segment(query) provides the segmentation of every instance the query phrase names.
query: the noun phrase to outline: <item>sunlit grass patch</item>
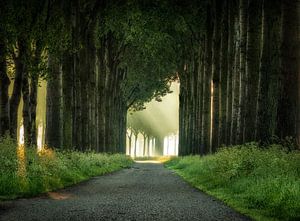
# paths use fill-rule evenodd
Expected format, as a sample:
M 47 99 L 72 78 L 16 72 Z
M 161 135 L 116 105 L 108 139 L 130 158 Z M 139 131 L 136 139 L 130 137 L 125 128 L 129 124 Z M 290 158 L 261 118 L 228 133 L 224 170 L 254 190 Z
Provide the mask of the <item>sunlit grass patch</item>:
M 129 167 L 133 161 L 124 155 L 120 154 L 99 154 L 91 152 L 87 153 L 83 153 L 74 151 L 57 151 L 50 149 L 44 149 L 38 152 L 35 148 L 30 148 L 18 147 L 10 138 L 5 138 L 0 141 L 0 199 L 12 199 L 17 197 L 32 196 L 41 193 L 50 191 L 77 183 L 87 179 L 90 177 L 104 174 L 118 170 L 122 168 Z
M 198 156 L 190 156 L 177 158 L 167 162 L 166 166 L 174 170 L 180 175 L 194 186 L 222 200 L 239 211 L 252 217 L 257 220 L 300 220 L 300 151 L 288 152 L 284 151 L 279 145 L 273 145 L 266 149 L 259 149 L 255 143 L 221 149 L 217 154 L 202 157 Z

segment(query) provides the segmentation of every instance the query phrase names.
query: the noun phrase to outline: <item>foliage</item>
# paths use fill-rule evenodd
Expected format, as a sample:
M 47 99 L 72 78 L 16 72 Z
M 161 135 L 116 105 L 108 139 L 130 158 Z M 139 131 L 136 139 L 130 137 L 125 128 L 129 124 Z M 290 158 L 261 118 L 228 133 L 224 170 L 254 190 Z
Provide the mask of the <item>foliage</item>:
M 222 200 L 229 205 L 246 214 L 258 220 L 298 220 L 300 216 L 300 155 L 299 151 L 289 152 L 284 151 L 281 145 L 272 145 L 265 149 L 258 149 L 256 143 L 250 143 L 245 145 L 228 148 L 224 148 L 215 154 L 203 157 L 195 156 L 189 156 L 175 159 L 166 163 L 167 167 L 173 169 L 185 179 L 196 187 Z
M 132 162 L 132 160 L 121 154 L 97 154 L 92 152 L 84 153 L 73 151 L 58 151 L 49 149 L 45 149 L 38 154 L 34 148 L 29 148 L 25 149 L 21 147 L 16 148 L 16 144 L 9 138 L 3 138 L 0 142 L 0 199 L 9 199 L 26 196 L 30 196 L 60 188 L 74 184 L 87 179 L 91 177 L 104 174 L 130 166 Z
M 174 5 L 174 1 L 139 1 L 134 0 L 122 2 L 110 2 L 107 4 L 96 32 L 97 41 L 107 35 L 112 34 L 117 44 L 119 59 L 119 67 L 126 70 L 126 76 L 121 85 L 124 99 L 127 103 L 127 107 L 133 110 L 141 110 L 145 108 L 143 103 L 151 101 L 154 97 L 158 99 L 170 92 L 170 81 L 178 79 L 178 66 L 182 67 L 182 59 L 187 60 L 187 51 L 198 50 L 200 34 L 197 32 L 197 39 L 191 39 L 192 32 L 199 29 L 202 24 L 200 15 L 203 5 L 195 1 L 183 5 L 179 2 Z

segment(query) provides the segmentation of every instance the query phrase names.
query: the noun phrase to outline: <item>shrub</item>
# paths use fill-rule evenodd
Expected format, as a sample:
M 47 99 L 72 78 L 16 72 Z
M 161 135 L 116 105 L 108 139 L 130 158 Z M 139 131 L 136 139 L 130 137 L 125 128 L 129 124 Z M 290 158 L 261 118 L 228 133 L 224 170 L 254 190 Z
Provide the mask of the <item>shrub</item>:
M 193 185 L 219 198 L 238 210 L 255 218 L 261 220 L 275 219 L 282 220 L 295 220 L 300 219 L 300 151 L 287 152 L 286 149 L 279 145 L 271 145 L 264 149 L 259 148 L 255 142 L 243 145 L 224 148 L 220 149 L 216 154 L 202 157 L 198 156 L 193 156 L 181 157 L 167 162 L 166 166 L 175 170 L 189 182 Z
M 33 148 L 18 147 L 12 139 L 7 137 L 0 140 L 0 199 L 10 199 L 23 196 L 30 196 L 60 188 L 85 180 L 92 176 L 100 175 L 114 171 L 131 165 L 132 160 L 124 155 L 120 154 L 99 154 L 91 152 L 85 153 L 74 151 L 61 151 L 49 149 L 44 149 L 40 152 Z

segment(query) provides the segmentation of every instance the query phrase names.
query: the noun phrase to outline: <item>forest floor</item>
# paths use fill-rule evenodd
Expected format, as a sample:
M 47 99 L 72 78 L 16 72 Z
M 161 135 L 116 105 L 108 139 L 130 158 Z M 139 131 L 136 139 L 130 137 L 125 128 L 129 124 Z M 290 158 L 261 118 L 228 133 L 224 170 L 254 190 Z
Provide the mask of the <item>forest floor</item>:
M 80 184 L 57 191 L 48 193 L 34 198 L 13 200 L 9 201 L 0 202 L 0 221 L 15 220 L 65 220 L 162 220 L 226 220 L 230 221 L 237 220 L 250 220 L 249 218 L 242 215 L 230 208 L 220 201 L 192 187 L 171 171 L 165 168 L 162 163 L 156 162 L 138 161 L 130 168 L 102 176 L 95 177 Z

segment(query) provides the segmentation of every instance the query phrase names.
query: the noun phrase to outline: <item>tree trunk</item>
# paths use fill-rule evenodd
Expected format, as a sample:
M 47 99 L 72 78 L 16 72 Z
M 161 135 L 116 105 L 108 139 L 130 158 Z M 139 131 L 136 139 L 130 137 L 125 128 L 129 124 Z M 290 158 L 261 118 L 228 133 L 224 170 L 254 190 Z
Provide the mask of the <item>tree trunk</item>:
M 18 46 L 19 52 L 18 57 L 14 58 L 15 68 L 15 76 L 14 80 L 13 91 L 9 102 L 10 116 L 10 136 L 15 139 L 17 140 L 18 118 L 18 110 L 20 102 L 22 89 L 23 74 L 26 68 L 27 47 L 27 42 L 25 38 L 19 38 L 18 41 Z
M 156 141 L 155 143 L 156 155 L 159 156 L 163 156 L 164 146 L 164 138 L 161 136 L 157 136 L 155 140 Z
M 106 139 L 105 132 L 106 125 L 105 116 L 105 107 L 106 101 L 105 88 L 106 78 L 105 57 L 105 40 L 101 39 L 100 43 L 100 47 L 98 50 L 98 65 L 99 69 L 98 78 L 98 124 L 99 147 L 99 152 L 104 152 L 106 149 L 106 145 L 105 147 L 106 142 L 105 137 Z
M 240 0 L 239 5 L 239 21 L 240 35 L 239 68 L 239 84 L 239 103 L 237 125 L 237 143 L 240 144 L 244 142 L 244 129 L 245 121 L 244 123 L 245 117 L 244 118 L 245 112 L 245 100 L 247 88 L 246 81 L 246 55 L 247 33 L 247 6 L 248 0 Z
M 186 145 L 186 125 L 187 127 L 185 119 L 186 113 L 185 108 L 186 110 L 186 101 L 187 97 L 186 92 L 186 83 L 187 79 L 186 79 L 185 75 L 180 75 L 180 84 L 179 103 L 179 155 L 185 155 L 187 143 Z
M 51 77 L 48 81 L 47 88 L 47 94 L 46 101 L 47 99 L 46 120 L 46 127 L 45 142 L 47 146 L 51 147 L 60 148 L 61 146 L 62 129 L 61 120 L 61 70 L 60 63 L 56 58 L 51 55 L 49 55 L 48 61 L 48 65 L 50 73 L 51 73 Z
M 248 15 L 247 44 L 246 65 L 247 87 L 248 91 L 247 95 L 245 112 L 245 142 L 248 142 L 256 140 L 257 122 L 257 108 L 258 94 L 259 72 L 259 68 L 261 45 L 261 24 L 262 14 L 261 16 L 262 8 L 262 0 L 249 0 L 249 6 L 248 10 L 249 16 Z
M 235 69 L 234 65 L 235 57 L 235 20 L 236 12 L 235 8 L 236 8 L 235 4 L 233 0 L 229 0 L 231 1 L 228 1 L 228 54 L 227 52 L 228 66 L 227 88 L 226 111 L 226 144 L 228 145 L 232 144 L 232 139 L 233 135 L 232 133 L 233 112 L 233 108 L 234 86 L 234 73 Z
M 214 11 L 214 28 L 213 33 L 212 56 L 212 72 L 213 94 L 212 99 L 213 97 L 212 106 L 212 135 L 211 133 L 212 139 L 212 152 L 216 152 L 216 151 L 219 146 L 219 120 L 220 107 L 219 102 L 220 102 L 219 98 L 220 88 L 220 49 L 221 37 L 220 33 L 221 25 L 221 20 L 220 16 L 221 12 L 221 1 L 217 0 L 215 0 Z
M 134 141 L 134 155 L 132 156 L 136 157 L 137 155 L 137 145 L 138 137 L 138 133 L 134 133 L 135 138 Z
M 201 154 L 203 155 L 208 153 L 211 152 L 211 87 L 212 59 L 212 39 L 213 27 L 211 11 L 211 5 L 208 3 L 207 7 L 206 24 L 205 48 L 205 59 L 204 72 L 204 76 L 203 83 L 204 81 L 203 90 L 203 109 L 202 114 L 203 112 L 202 121 L 202 130 L 203 132 L 202 136 L 203 146 L 201 149 Z M 180 139 L 179 137 L 179 141 L 180 143 Z
M 239 108 L 240 108 L 239 103 L 240 83 L 239 57 L 240 53 L 239 46 L 240 39 L 239 26 L 239 21 L 238 10 L 235 10 L 237 6 L 233 4 L 234 10 L 233 9 L 234 17 L 234 32 L 235 30 L 234 39 L 234 62 L 233 64 L 234 70 L 232 74 L 232 86 L 233 90 L 232 101 L 232 111 L 231 132 L 231 136 L 230 143 L 232 144 L 236 144 L 237 142 L 237 135 Z
M 143 135 L 144 140 L 143 145 L 143 157 L 147 156 L 146 155 L 146 148 L 147 136 L 144 132 Z
M 63 126 L 62 147 L 65 149 L 73 149 L 73 139 L 72 135 L 73 125 L 73 101 L 74 103 L 73 96 L 74 78 L 73 59 L 72 54 L 68 52 L 65 52 L 63 57 L 62 64 L 62 109 L 63 123 L 62 128 Z
M 300 95 L 299 90 L 300 86 L 300 80 L 299 76 L 300 72 L 300 44 L 299 33 L 300 21 L 299 12 L 300 2 L 297 0 L 288 0 L 282 2 L 282 55 L 281 59 L 282 65 L 282 74 L 281 72 L 282 85 L 280 93 L 278 109 L 279 110 L 278 117 L 277 133 L 279 137 L 283 139 L 287 137 L 292 137 L 298 139 L 298 146 L 299 144 L 300 129 L 299 131 L 300 124 L 300 120 L 299 116 L 300 108 L 299 103 Z
M 34 146 L 38 145 L 37 144 L 37 130 L 36 119 L 37 105 L 38 87 L 39 77 L 40 73 L 38 71 L 37 73 L 33 73 L 30 77 L 30 93 L 29 98 L 30 104 L 29 102 L 30 110 L 30 133 L 31 137 L 30 139 L 31 143 L 30 144 Z M 40 42 L 37 42 L 35 51 L 34 64 L 36 70 L 39 70 L 39 66 L 41 59 L 42 47 Z
M 227 117 L 227 102 L 228 92 L 227 88 L 228 84 L 228 34 L 228 4 L 225 0 L 222 5 L 223 10 L 222 11 L 221 41 L 220 66 L 220 82 L 221 80 L 219 97 L 220 105 L 220 118 L 219 135 L 220 139 L 219 141 L 219 145 L 226 144 L 227 130 L 227 125 L 226 121 Z
M 23 105 L 23 113 L 22 118 L 23 116 L 24 135 L 24 142 L 25 146 L 30 146 L 31 144 L 31 115 L 30 100 L 29 81 L 29 77 L 27 68 L 24 72 L 23 77 L 22 91 Z
M 128 149 L 129 155 L 132 155 L 132 137 L 133 133 L 131 129 L 130 128 L 130 132 L 129 134 L 127 130 L 127 133 L 129 145 Z
M 9 98 L 8 89 L 10 84 L 10 80 L 7 75 L 6 51 L 6 47 L 3 39 L 0 39 L 0 137 L 4 136 L 9 130 Z
M 258 120 L 258 140 L 264 143 L 268 143 L 271 139 L 274 134 L 276 127 L 277 113 L 279 82 L 278 83 L 281 68 L 280 65 L 280 37 L 281 29 L 280 31 L 281 19 L 281 0 L 265 0 L 263 8 L 263 36 L 262 51 L 260 69 L 259 101 Z
M 202 138 L 203 138 L 202 124 L 203 108 L 203 102 L 204 98 L 203 93 L 203 88 L 204 82 L 203 84 L 204 76 L 205 54 L 204 47 L 204 40 L 202 40 L 201 45 L 202 45 L 199 49 L 199 59 L 197 85 L 197 97 L 194 99 L 198 100 L 197 109 L 196 129 L 197 137 L 197 141 L 196 143 L 197 147 L 197 151 L 196 153 L 200 155 L 202 151 L 203 142 Z

